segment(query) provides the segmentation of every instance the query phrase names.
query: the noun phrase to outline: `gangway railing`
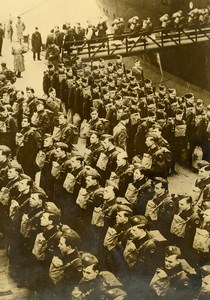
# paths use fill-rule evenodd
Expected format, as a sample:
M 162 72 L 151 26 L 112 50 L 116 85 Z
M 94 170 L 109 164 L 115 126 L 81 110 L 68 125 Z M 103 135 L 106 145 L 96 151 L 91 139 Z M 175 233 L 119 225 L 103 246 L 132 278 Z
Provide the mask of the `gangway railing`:
M 119 54 L 123 56 L 128 56 L 135 55 L 151 51 L 161 51 L 166 48 L 171 47 L 191 44 L 205 42 L 210 40 L 210 25 L 198 28 L 183 29 L 171 31 L 166 31 L 159 28 L 154 29 L 152 32 L 147 32 L 143 31 L 136 35 L 131 35 L 130 33 L 126 33 L 120 36 L 116 36 L 113 34 L 109 34 L 105 37 L 101 38 L 96 38 L 92 40 L 87 40 L 67 42 L 62 50 L 62 58 L 64 62 L 73 59 L 78 56 L 85 60 L 92 60 L 102 58 L 106 59 L 110 59 L 114 57 Z

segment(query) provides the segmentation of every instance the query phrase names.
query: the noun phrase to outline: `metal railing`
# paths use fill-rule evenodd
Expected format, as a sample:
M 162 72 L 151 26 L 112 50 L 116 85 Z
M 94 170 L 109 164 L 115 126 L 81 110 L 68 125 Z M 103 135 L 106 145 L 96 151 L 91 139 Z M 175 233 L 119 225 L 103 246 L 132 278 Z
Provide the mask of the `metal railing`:
M 65 59 L 71 59 L 77 56 L 81 56 L 83 59 L 92 60 L 102 57 L 102 58 L 107 59 L 112 58 L 119 54 L 123 56 L 129 56 L 147 52 L 152 50 L 159 51 L 164 49 L 164 48 L 208 41 L 210 40 L 210 24 L 204 27 L 185 29 L 174 30 L 172 31 L 162 30 L 161 28 L 157 28 L 150 32 L 142 31 L 137 34 L 133 35 L 130 33 L 126 33 L 120 36 L 116 36 L 113 34 L 109 34 L 105 37 L 101 38 L 96 37 L 95 39 L 90 40 L 86 40 L 67 42 L 62 50 L 62 58 L 65 62 Z

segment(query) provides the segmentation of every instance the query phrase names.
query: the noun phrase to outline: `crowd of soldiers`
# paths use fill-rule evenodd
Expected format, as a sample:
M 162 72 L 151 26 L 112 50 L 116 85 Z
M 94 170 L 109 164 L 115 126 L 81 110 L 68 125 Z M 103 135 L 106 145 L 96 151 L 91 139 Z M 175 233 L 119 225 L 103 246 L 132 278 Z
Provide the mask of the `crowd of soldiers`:
M 132 68 L 127 68 L 121 56 L 117 56 L 115 61 L 106 63 L 103 59 L 93 65 L 85 64 L 78 56 L 73 66 L 67 68 L 62 64 L 58 64 L 58 70 L 50 63 L 43 76 L 43 90 L 46 96 L 37 98 L 33 87 L 26 87 L 26 91 L 16 90 L 9 78 L 4 79 L 1 88 L 0 123 L 0 227 L 9 258 L 9 273 L 17 282 L 18 286 L 28 287 L 35 295 L 36 299 L 62 299 L 85 300 L 113 299 L 117 300 L 130 299 L 210 299 L 210 263 L 209 258 L 210 240 L 209 236 L 210 212 L 210 104 L 206 107 L 202 99 L 196 99 L 192 93 L 181 95 L 173 88 L 161 85 L 154 86 L 151 79 L 145 77 L 144 71 L 138 58 Z M 195 186 L 199 192 L 198 198 L 192 198 L 189 194 L 170 194 L 167 177 L 176 174 L 176 164 L 186 164 L 199 174 Z

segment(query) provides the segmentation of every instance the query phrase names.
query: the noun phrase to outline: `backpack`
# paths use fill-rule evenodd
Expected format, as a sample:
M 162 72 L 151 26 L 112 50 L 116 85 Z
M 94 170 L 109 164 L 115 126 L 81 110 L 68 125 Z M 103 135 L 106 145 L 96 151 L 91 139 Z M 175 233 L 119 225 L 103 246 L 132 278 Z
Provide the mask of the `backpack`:
M 194 238 L 193 244 L 193 248 L 198 251 L 205 253 L 209 253 L 210 245 L 210 235 L 208 231 L 204 229 L 196 228 L 196 232 Z

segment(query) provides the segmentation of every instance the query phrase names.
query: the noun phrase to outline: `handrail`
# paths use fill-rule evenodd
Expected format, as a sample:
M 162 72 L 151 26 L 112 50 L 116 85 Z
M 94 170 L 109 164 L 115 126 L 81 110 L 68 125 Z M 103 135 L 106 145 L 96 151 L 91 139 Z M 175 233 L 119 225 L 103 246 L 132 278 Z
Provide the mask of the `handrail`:
M 156 28 L 149 32 L 144 31 L 140 31 L 138 35 L 134 35 L 129 32 L 119 36 L 115 36 L 114 34 L 109 34 L 105 37 L 97 37 L 93 40 L 89 40 L 71 41 L 67 42 L 62 50 L 62 57 L 64 58 L 65 51 L 71 50 L 70 58 L 80 55 L 84 57 L 91 59 L 99 57 L 103 57 L 107 58 L 119 54 L 124 56 L 128 56 L 134 54 L 147 51 L 159 49 L 163 49 L 164 47 L 179 46 L 185 44 L 201 42 L 205 40 L 210 40 L 210 25 L 207 26 L 174 30 L 168 31 L 161 28 Z

